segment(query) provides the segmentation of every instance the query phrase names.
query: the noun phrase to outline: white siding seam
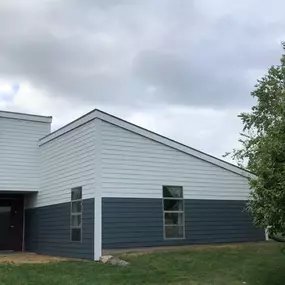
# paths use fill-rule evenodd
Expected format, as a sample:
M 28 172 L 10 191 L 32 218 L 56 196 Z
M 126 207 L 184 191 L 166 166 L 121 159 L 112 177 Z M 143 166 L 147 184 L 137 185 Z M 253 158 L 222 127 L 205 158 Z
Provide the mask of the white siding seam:
M 94 216 L 94 260 L 98 261 L 100 259 L 102 252 L 102 180 L 101 182 L 102 176 L 102 159 L 101 155 L 102 149 L 102 142 L 101 119 L 95 119 L 95 187 Z

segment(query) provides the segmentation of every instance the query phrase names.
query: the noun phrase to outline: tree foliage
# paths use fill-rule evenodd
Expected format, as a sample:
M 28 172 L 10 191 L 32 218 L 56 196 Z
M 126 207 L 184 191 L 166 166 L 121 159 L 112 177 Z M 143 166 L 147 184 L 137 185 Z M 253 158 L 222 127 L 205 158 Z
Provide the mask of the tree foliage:
M 255 224 L 262 227 L 269 227 L 269 234 L 274 235 L 278 233 L 285 235 L 285 54 L 283 54 L 279 64 L 270 68 L 265 76 L 258 80 L 254 90 L 251 94 L 256 100 L 256 103 L 248 113 L 242 113 L 238 116 L 241 118 L 244 127 L 240 138 L 241 148 L 233 150 L 232 157 L 241 165 L 248 165 L 245 167 L 256 175 L 250 178 L 250 185 L 252 190 L 248 204 L 248 208 L 253 215 Z M 283 51 L 285 51 L 285 44 L 283 43 Z

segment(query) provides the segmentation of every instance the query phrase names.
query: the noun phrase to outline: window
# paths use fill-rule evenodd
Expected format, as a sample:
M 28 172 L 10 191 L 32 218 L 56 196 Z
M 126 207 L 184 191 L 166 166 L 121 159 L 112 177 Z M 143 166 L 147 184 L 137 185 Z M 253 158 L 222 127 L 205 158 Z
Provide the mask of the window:
M 80 242 L 82 239 L 82 187 L 79 187 L 71 189 L 71 241 L 75 241 Z
M 180 239 L 184 238 L 184 209 L 183 192 L 183 188 L 178 186 L 163 186 L 163 204 L 164 226 L 164 239 Z

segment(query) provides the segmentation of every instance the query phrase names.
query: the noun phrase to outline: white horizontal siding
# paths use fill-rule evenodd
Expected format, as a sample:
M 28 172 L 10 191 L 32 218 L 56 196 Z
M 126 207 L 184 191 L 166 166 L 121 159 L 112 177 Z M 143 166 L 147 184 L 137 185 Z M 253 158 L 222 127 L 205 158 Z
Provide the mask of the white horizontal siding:
M 8 118 L 0 117 L 0 191 L 39 191 L 39 157 L 38 140 L 50 132 L 50 120 L 43 122 L 38 121 Z
M 162 185 L 172 185 L 183 186 L 185 199 L 201 199 L 242 200 L 247 199 L 249 192 L 248 182 L 246 178 L 230 171 L 175 149 L 111 124 L 103 121 L 102 124 L 102 197 L 126 197 L 149 198 L 162 198 Z
M 94 198 L 95 190 L 94 191 L 95 175 L 95 125 L 93 120 L 91 122 L 76 128 L 54 139 L 43 144 L 39 147 L 40 151 L 40 191 L 33 201 L 30 202 L 29 207 L 37 207 L 60 203 L 69 202 L 71 198 L 71 188 L 82 186 L 83 192 L 83 199 Z

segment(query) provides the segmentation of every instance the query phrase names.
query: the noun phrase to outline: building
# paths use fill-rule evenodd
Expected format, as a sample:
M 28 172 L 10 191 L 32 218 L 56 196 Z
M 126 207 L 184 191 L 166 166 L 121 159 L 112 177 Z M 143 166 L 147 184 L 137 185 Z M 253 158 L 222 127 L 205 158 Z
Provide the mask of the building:
M 104 249 L 132 248 L 156 246 L 260 241 L 265 239 L 265 231 L 253 226 L 251 217 L 244 209 L 249 193 L 248 178 L 251 174 L 235 166 L 182 144 L 98 110 L 95 110 L 51 133 L 52 117 L 47 117 L 0 111 L 0 250 L 23 250 L 46 254 L 98 260 Z

